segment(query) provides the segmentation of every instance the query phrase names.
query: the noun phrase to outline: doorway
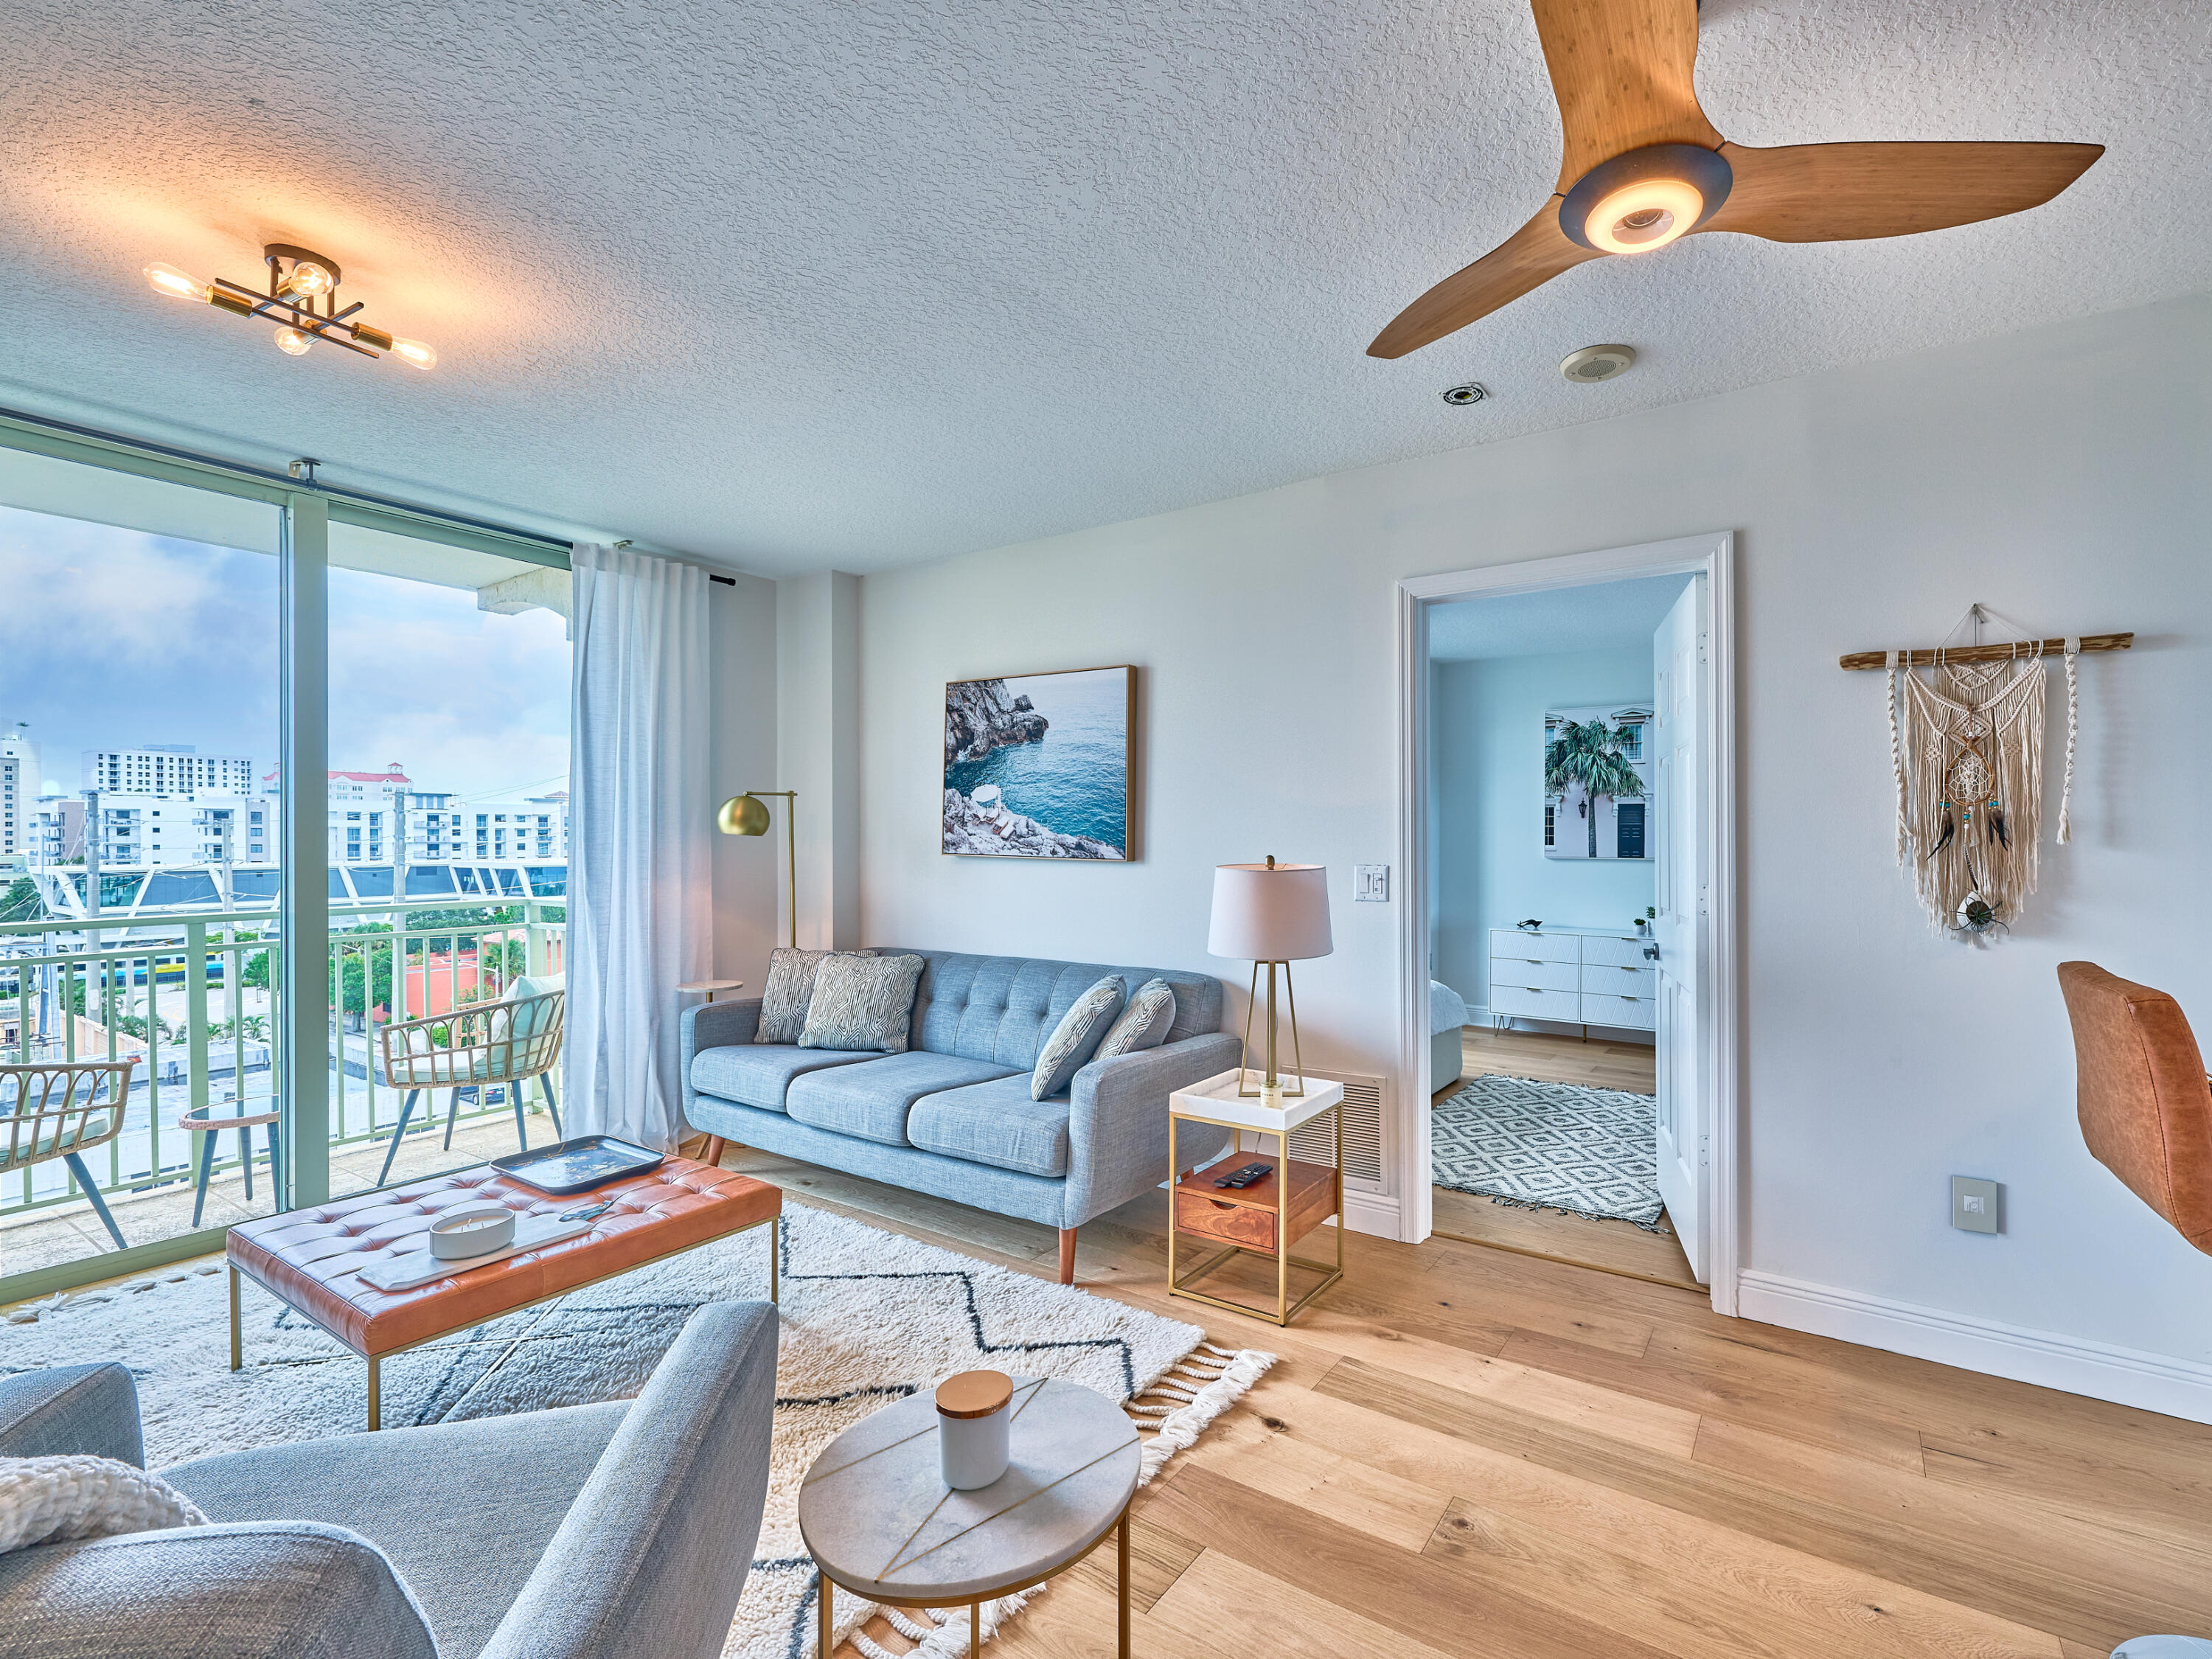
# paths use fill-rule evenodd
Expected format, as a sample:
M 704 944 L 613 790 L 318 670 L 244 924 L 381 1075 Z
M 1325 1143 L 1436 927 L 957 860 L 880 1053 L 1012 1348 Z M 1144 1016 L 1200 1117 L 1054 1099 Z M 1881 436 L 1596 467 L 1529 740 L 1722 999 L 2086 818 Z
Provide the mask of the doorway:
M 1402 1150 L 1409 1237 L 1446 1236 L 1710 1292 L 1716 1308 L 1733 1312 L 1735 1256 L 1732 894 L 1729 538 L 1717 536 L 1421 579 L 1401 588 L 1401 759 L 1409 903 L 1403 917 L 1409 1075 L 1419 1078 Z

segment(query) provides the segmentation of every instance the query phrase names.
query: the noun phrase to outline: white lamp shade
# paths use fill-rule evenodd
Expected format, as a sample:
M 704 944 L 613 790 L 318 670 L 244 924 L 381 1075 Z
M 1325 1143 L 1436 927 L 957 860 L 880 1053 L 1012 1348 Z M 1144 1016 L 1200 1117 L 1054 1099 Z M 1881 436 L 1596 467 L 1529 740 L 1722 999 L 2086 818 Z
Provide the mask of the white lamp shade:
M 1260 962 L 1306 959 L 1328 955 L 1333 950 L 1324 866 L 1278 865 L 1224 865 L 1216 868 L 1207 950 L 1213 956 Z

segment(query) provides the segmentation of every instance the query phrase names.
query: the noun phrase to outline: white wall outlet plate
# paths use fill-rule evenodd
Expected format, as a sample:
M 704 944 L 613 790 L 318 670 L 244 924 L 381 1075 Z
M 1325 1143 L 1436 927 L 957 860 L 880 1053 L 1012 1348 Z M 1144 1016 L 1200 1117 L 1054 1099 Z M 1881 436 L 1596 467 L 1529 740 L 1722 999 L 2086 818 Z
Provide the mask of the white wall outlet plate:
M 1355 902 L 1388 902 L 1389 899 L 1389 866 L 1384 864 L 1363 864 L 1355 866 Z
M 1951 1225 L 1960 1230 L 1994 1234 L 1999 1232 L 1998 1185 L 1994 1180 L 1954 1176 L 1951 1179 L 1952 1203 Z

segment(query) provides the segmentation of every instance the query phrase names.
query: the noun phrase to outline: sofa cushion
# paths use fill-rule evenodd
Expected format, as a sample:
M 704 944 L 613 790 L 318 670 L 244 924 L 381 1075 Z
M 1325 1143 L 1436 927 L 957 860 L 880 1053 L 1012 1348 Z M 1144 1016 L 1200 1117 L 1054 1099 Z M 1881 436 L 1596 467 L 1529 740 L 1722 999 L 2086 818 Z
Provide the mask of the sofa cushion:
M 1107 975 L 1086 989 L 1070 1006 L 1040 1050 L 1032 1075 L 1031 1098 L 1042 1101 L 1065 1091 L 1077 1070 L 1090 1059 L 1112 1024 L 1124 1000 L 1123 986 L 1117 976 Z
M 1049 1177 L 1065 1177 L 1068 1169 L 1070 1099 L 1065 1093 L 1042 1101 L 1030 1097 L 1030 1078 L 1018 1075 L 933 1094 L 915 1102 L 906 1129 L 910 1144 L 927 1151 L 1018 1172 Z
M 914 1044 L 919 1048 L 1030 1069 L 1045 1042 L 1069 1006 L 1103 975 L 1118 975 L 1126 997 L 1155 977 L 1166 982 L 1174 993 L 1176 1011 L 1165 1040 L 1170 1043 L 1218 1030 L 1223 1010 L 1223 985 L 1211 975 L 1180 970 L 1079 963 L 1037 959 L 985 957 L 928 950 L 901 952 L 922 955 L 927 963 L 916 995 Z
M 1093 1058 L 1109 1059 L 1163 1045 L 1176 1017 L 1176 1001 L 1172 989 L 1164 980 L 1155 977 L 1139 988 L 1102 1041 Z
M 780 1112 L 784 1109 L 787 1091 L 793 1079 L 812 1071 L 882 1057 L 872 1051 L 843 1051 L 821 1048 L 805 1049 L 792 1045 L 731 1044 L 702 1050 L 693 1060 L 690 1081 L 698 1091 Z
M 793 947 L 779 947 L 773 949 L 753 1042 L 759 1045 L 795 1045 L 803 1029 L 820 963 L 832 952 L 804 951 Z
M 907 1121 L 913 1102 L 928 1094 L 1008 1076 L 1017 1068 L 946 1054 L 910 1050 L 904 1054 L 868 1056 L 863 1062 L 808 1073 L 793 1082 L 785 1096 L 785 1110 L 791 1118 L 811 1126 L 891 1146 L 908 1146 Z
M 925 962 L 919 956 L 837 953 L 820 964 L 799 1046 L 808 1048 L 902 1052 L 908 1048 L 910 1021 L 916 986 Z

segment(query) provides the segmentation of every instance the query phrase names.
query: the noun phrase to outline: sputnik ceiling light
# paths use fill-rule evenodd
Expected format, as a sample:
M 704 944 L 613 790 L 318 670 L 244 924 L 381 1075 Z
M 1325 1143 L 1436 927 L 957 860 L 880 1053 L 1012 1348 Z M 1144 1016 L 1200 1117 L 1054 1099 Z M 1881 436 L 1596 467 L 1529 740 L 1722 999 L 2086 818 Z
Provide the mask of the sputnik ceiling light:
M 241 318 L 263 318 L 277 323 L 274 338 L 279 349 L 294 356 L 303 356 L 318 338 L 374 359 L 388 353 L 419 369 L 429 370 L 438 361 L 434 349 L 419 341 L 397 337 L 351 318 L 363 307 L 359 301 L 339 311 L 336 303 L 341 270 L 336 262 L 313 250 L 273 242 L 264 248 L 269 283 L 265 293 L 219 277 L 205 284 L 174 266 L 157 261 L 144 267 L 143 273 L 155 291 L 170 297 L 206 303 Z

